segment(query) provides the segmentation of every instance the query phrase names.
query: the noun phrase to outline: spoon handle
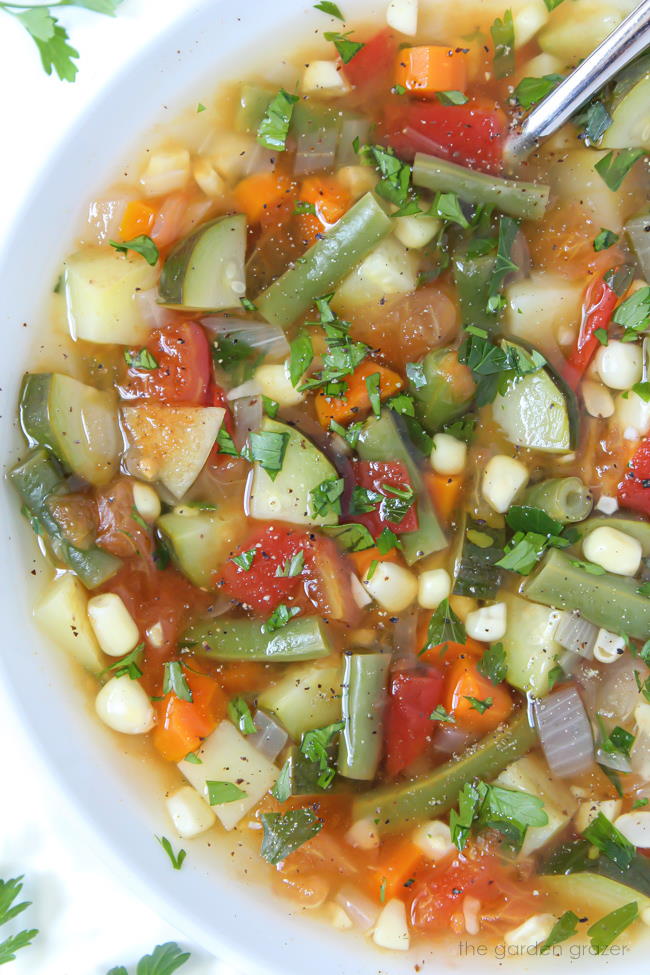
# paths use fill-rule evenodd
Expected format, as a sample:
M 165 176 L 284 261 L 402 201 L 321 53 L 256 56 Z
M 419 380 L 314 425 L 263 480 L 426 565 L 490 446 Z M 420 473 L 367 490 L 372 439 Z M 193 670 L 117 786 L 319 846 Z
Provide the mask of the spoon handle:
M 529 113 L 519 130 L 509 136 L 505 148 L 505 157 L 513 161 L 525 158 L 535 147 L 537 142 L 557 130 L 619 71 L 650 44 L 650 0 L 643 0 L 599 46 Z

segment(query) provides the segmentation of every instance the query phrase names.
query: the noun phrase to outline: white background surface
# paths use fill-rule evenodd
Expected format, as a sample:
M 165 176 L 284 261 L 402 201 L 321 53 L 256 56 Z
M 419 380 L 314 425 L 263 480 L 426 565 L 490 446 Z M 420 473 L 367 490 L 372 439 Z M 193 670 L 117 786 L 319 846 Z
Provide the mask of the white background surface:
M 20 952 L 16 961 L 1 969 L 9 975 L 105 975 L 113 965 L 122 964 L 134 973 L 137 960 L 159 943 L 174 939 L 192 952 L 192 958 L 180 971 L 189 975 L 238 975 L 233 970 L 187 943 L 180 932 L 160 919 L 113 877 L 91 849 L 80 843 L 64 805 L 17 723 L 4 690 L 0 686 L 0 758 L 2 773 L 0 792 L 0 878 L 26 874 L 25 894 L 34 904 L 10 928 L 37 927 L 41 932 L 33 947 Z M 0 229 L 3 236 L 18 214 L 29 187 L 52 149 L 99 89 L 138 50 L 139 46 L 194 6 L 193 0 L 125 0 L 116 19 L 73 9 L 62 9 L 60 18 L 70 30 L 72 46 L 81 52 L 79 75 L 73 85 L 44 74 L 36 48 L 23 28 L 0 10 L 0 102 L 2 122 L 0 157 Z M 20 647 L 3 646 L 3 652 L 20 652 Z M 0 929 L 0 942 L 11 929 Z

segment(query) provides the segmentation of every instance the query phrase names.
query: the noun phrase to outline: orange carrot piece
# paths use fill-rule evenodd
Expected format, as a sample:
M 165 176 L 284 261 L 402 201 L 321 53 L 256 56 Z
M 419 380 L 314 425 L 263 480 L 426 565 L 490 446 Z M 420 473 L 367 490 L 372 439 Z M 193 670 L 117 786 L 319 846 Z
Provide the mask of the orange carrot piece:
M 375 545 L 373 547 L 360 551 L 348 553 L 348 557 L 354 564 L 356 571 L 360 578 L 364 577 L 373 561 L 381 562 L 388 561 L 395 562 L 399 560 L 399 555 L 396 548 L 392 548 L 383 555 Z
M 345 398 L 328 397 L 322 389 L 315 397 L 315 407 L 319 421 L 325 429 L 329 429 L 331 420 L 341 424 L 348 423 L 370 409 L 371 405 L 366 384 L 366 378 L 374 374 L 379 374 L 379 384 L 380 400 L 385 400 L 403 388 L 404 382 L 401 376 L 396 372 L 369 360 L 364 360 L 345 380 L 347 387 Z
M 443 704 L 448 712 L 453 715 L 459 727 L 481 734 L 485 734 L 494 729 L 510 715 L 513 705 L 510 693 L 504 685 L 494 685 L 478 671 L 476 663 L 467 657 L 463 658 L 459 657 L 452 665 L 448 673 Z M 489 698 L 493 699 L 491 705 L 481 712 L 480 706 L 476 708 L 470 698 L 484 703 Z
M 336 221 L 340 219 L 349 208 L 352 202 L 349 194 L 334 176 L 311 176 L 302 181 L 298 197 L 298 206 L 302 203 L 314 205 L 315 213 L 305 213 L 300 216 L 300 230 L 306 241 L 312 243 L 318 234 L 330 228 Z
M 286 194 L 290 194 L 293 190 L 293 183 L 288 177 L 277 172 L 259 172 L 245 178 L 238 183 L 233 192 L 234 201 L 238 209 L 245 214 L 250 223 L 259 223 L 266 210 L 280 200 Z
M 405 48 L 399 51 L 396 58 L 395 75 L 395 85 L 422 96 L 433 95 L 439 92 L 452 90 L 464 92 L 467 82 L 466 54 L 462 51 L 446 46 L 427 45 Z
M 131 201 L 126 206 L 119 229 L 119 233 L 122 240 L 129 241 L 138 236 L 143 235 L 150 235 L 152 229 L 157 215 L 157 210 L 150 204 L 143 201 Z
M 437 512 L 441 519 L 448 524 L 454 511 L 458 504 L 463 484 L 463 478 L 458 475 L 443 475 L 435 473 L 426 474 L 426 483 Z
M 420 659 L 426 663 L 438 665 L 449 665 L 459 659 L 467 659 L 480 658 L 485 650 L 485 645 L 467 636 L 464 643 L 449 641 L 430 648 L 420 655 Z M 418 624 L 418 647 L 426 645 L 428 625 L 432 614 L 428 614 L 422 623 Z
M 192 701 L 181 699 L 171 692 L 165 696 L 163 700 L 154 702 L 156 714 L 156 725 L 151 736 L 154 746 L 164 759 L 173 762 L 179 762 L 190 752 L 195 751 L 200 745 L 202 740 L 212 733 L 218 721 L 225 717 L 227 706 L 226 696 L 215 680 L 208 676 L 185 670 L 184 674 L 192 695 Z
M 421 850 L 407 838 L 385 841 L 380 849 L 378 862 L 372 867 L 370 878 L 370 891 L 379 900 L 384 903 L 394 898 L 404 899 L 408 889 L 405 885 L 413 876 L 415 871 L 423 858 Z

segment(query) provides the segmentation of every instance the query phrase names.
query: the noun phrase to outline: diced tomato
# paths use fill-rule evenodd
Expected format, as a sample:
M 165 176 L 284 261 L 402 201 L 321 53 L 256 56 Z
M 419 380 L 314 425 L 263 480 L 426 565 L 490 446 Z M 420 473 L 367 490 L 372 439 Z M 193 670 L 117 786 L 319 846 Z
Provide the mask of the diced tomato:
M 98 546 L 118 557 L 126 559 L 150 556 L 153 550 L 153 541 L 151 532 L 143 525 L 141 518 L 137 517 L 137 510 L 134 505 L 133 490 L 134 479 L 121 477 L 107 487 L 97 490 L 95 497 L 98 517 L 98 531 L 96 539 Z
M 428 667 L 420 670 L 408 670 L 398 671 L 392 675 L 386 719 L 386 767 L 389 775 L 394 776 L 404 770 L 425 751 L 437 726 L 430 718 L 431 712 L 441 703 L 444 679 L 437 669 Z
M 258 614 L 267 616 L 282 603 L 298 606 L 303 614 L 317 610 L 321 615 L 353 624 L 357 621 L 360 612 L 351 592 L 350 583 L 351 568 L 332 540 L 303 530 L 276 525 L 270 525 L 255 534 L 242 546 L 237 555 L 254 550 L 255 555 L 249 569 L 242 568 L 230 559 L 222 569 L 219 580 L 227 594 L 249 606 Z M 303 552 L 303 569 L 294 576 L 280 575 L 290 564 L 293 556 L 297 555 Z
M 464 854 L 456 854 L 452 860 L 444 860 L 427 870 L 419 870 L 411 890 L 411 921 L 414 927 L 423 930 L 448 930 L 451 918 L 456 912 L 462 912 L 463 899 L 467 896 L 475 897 L 483 905 L 493 905 L 500 900 L 505 903 L 509 886 L 508 875 L 495 854 L 488 852 L 481 852 L 469 847 Z
M 405 465 L 400 462 L 380 462 L 356 461 L 354 465 L 355 481 L 358 486 L 378 493 L 388 500 L 379 502 L 375 510 L 353 516 L 353 520 L 363 523 L 376 538 L 384 528 L 390 528 L 396 535 L 417 530 L 418 521 L 415 503 L 411 504 L 401 521 L 392 521 L 387 516 L 391 510 L 386 508 L 390 502 L 389 499 L 398 500 L 397 496 L 388 489 L 392 487 L 398 490 L 412 489 L 409 473 Z
M 494 173 L 501 171 L 503 144 L 507 129 L 506 115 L 499 109 L 468 105 L 458 106 L 446 106 L 429 102 L 414 101 L 408 104 L 390 105 L 385 114 L 383 125 L 383 140 L 392 146 L 400 158 L 412 160 L 417 152 L 429 153 L 458 164 L 482 171 Z
M 195 405 L 209 405 L 209 390 L 212 378 L 212 366 L 209 342 L 202 327 L 197 322 L 185 322 L 153 330 L 145 348 L 157 364 L 155 368 L 128 366 L 126 381 L 119 388 L 121 396 L 126 399 L 146 398 L 169 403 L 181 403 Z M 131 361 L 139 362 L 143 350 L 135 348 L 130 350 Z
M 197 663 L 193 662 L 182 670 L 192 696 L 192 701 L 183 700 L 170 691 L 161 701 L 155 702 L 156 722 L 152 737 L 154 746 L 167 761 L 179 762 L 190 752 L 198 748 L 202 740 L 212 733 L 220 719 L 225 717 L 227 706 L 227 697 L 217 682 L 210 676 L 196 672 Z
M 641 513 L 650 517 L 650 437 L 644 440 L 636 451 L 629 464 L 628 469 L 618 489 L 618 499 L 621 506 Z
M 392 73 L 397 44 L 395 37 L 391 31 L 386 28 L 364 43 L 362 48 L 355 54 L 347 64 L 342 64 L 341 70 L 350 84 L 358 88 L 366 88 L 379 84 L 385 80 L 387 85 Z
M 607 284 L 604 278 L 597 278 L 591 282 L 587 288 L 583 302 L 581 325 L 576 346 L 565 366 L 565 379 L 574 390 L 576 388 L 599 347 L 599 342 L 595 332 L 600 329 L 607 331 L 614 310 L 618 301 L 618 297 L 614 290 Z

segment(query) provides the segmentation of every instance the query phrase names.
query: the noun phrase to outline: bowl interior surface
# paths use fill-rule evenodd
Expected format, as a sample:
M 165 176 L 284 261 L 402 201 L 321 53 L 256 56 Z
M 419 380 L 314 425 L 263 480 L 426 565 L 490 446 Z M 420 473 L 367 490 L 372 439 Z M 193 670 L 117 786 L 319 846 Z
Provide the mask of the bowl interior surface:
M 290 903 L 273 896 L 267 887 L 235 878 L 223 853 L 202 839 L 183 843 L 190 853 L 181 872 L 172 871 L 153 834 L 171 833 L 162 802 L 164 791 L 159 771 L 97 722 L 84 682 L 31 622 L 32 605 L 45 569 L 34 538 L 5 479 L 0 487 L 0 528 L 4 553 L 0 568 L 0 603 L 5 628 L 0 667 L 30 738 L 36 742 L 58 786 L 65 792 L 82 828 L 130 885 L 198 943 L 250 973 L 303 973 L 308 966 L 311 975 L 412 975 L 413 971 L 470 973 L 478 965 L 470 947 L 464 953 L 456 938 L 447 953 L 419 948 L 404 955 L 379 951 L 355 934 L 341 933 L 292 910 Z M 0 264 L 0 319 L 4 345 L 0 363 L 0 410 L 3 474 L 24 448 L 14 413 L 21 376 L 30 363 L 46 321 L 48 295 L 66 253 L 74 246 L 75 230 L 89 200 L 113 181 L 121 164 L 140 149 L 153 123 L 172 118 L 178 110 L 210 94 L 221 80 L 238 80 L 253 73 L 257 64 L 277 62 L 315 29 L 339 29 L 310 6 L 294 0 L 203 1 L 124 66 L 43 167 L 42 174 L 12 232 L 5 237 L 4 259 Z M 345 0 L 345 11 L 352 20 L 369 17 L 383 24 L 386 0 Z M 623 959 L 615 954 L 607 958 L 609 972 L 642 972 L 641 946 Z M 520 972 L 550 963 L 548 958 L 529 958 L 520 954 L 511 960 Z M 480 956 L 483 972 L 502 968 L 504 961 L 490 950 Z M 578 961 L 567 950 L 552 961 L 563 971 Z

